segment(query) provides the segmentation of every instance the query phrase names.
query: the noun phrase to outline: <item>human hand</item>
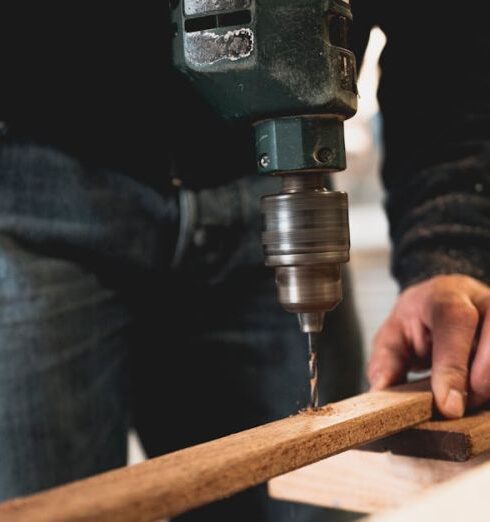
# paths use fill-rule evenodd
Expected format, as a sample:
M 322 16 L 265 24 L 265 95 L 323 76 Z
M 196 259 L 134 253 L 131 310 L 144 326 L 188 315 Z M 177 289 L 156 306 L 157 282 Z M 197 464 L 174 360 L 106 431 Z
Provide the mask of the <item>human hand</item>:
M 479 406 L 490 399 L 490 287 L 471 277 L 462 275 L 441 275 L 407 288 L 399 297 L 389 316 L 380 328 L 375 338 L 373 351 L 368 368 L 368 378 L 373 390 L 378 390 L 403 381 L 409 369 L 432 368 L 431 384 L 438 410 L 446 417 L 453 418 L 463 417 L 466 405 Z

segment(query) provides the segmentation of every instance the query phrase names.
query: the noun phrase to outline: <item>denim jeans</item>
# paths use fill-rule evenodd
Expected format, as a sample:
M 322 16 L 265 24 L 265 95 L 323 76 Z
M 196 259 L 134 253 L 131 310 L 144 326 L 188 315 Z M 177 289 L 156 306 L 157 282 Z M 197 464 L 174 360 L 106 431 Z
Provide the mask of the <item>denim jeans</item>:
M 127 427 L 134 425 L 148 454 L 154 456 L 293 414 L 307 402 L 308 392 L 306 339 L 299 331 L 296 318 L 282 310 L 276 301 L 272 274 L 255 255 L 242 255 L 248 262 L 230 264 L 219 278 L 202 275 L 206 260 L 193 256 L 170 269 L 171 246 L 165 234 L 165 197 L 120 173 L 91 168 L 51 147 L 5 142 L 0 148 L 0 496 L 4 499 L 37 491 L 126 464 Z M 360 342 L 352 302 L 347 291 L 347 300 L 328 318 L 320 364 L 322 399 L 328 402 L 357 392 L 361 371 Z M 315 520 L 321 510 L 268 499 L 264 485 L 179 517 L 183 520 L 246 520 L 250 521 Z M 249 234 L 249 245 L 238 248 L 260 249 L 258 234 Z

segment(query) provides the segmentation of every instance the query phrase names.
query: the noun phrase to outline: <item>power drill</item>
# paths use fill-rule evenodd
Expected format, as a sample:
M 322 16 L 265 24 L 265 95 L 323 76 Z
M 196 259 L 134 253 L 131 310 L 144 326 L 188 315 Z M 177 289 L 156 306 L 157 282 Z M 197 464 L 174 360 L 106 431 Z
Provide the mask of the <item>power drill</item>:
M 285 309 L 298 315 L 301 330 L 309 335 L 312 403 L 317 406 L 315 338 L 323 329 L 325 313 L 335 307 L 342 299 L 340 267 L 349 260 L 348 202 L 346 193 L 328 191 L 325 186 L 324 174 L 346 168 L 343 122 L 355 114 L 357 106 L 355 55 L 349 49 L 349 34 L 352 18 L 349 2 L 343 0 L 171 0 L 173 30 L 173 61 L 175 66 L 188 76 L 202 96 L 224 118 L 249 122 L 254 126 L 256 159 L 259 172 L 282 177 L 282 192 L 262 197 L 263 230 L 262 237 L 266 265 L 274 267 L 279 301 Z

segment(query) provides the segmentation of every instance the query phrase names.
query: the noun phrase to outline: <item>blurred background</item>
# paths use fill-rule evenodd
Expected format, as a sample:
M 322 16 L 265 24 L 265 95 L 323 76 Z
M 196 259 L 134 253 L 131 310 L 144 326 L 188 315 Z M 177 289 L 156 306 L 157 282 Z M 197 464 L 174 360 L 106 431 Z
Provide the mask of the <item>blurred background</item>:
M 374 334 L 388 314 L 394 302 L 398 289 L 389 271 L 390 253 L 388 226 L 383 207 L 384 193 L 380 180 L 380 171 L 383 154 L 382 145 L 382 125 L 376 95 L 379 78 L 379 58 L 386 41 L 385 35 L 378 27 L 371 31 L 368 47 L 358 80 L 359 100 L 359 108 L 355 117 L 345 123 L 345 130 L 348 170 L 333 175 L 336 188 L 348 192 L 350 205 L 349 211 L 351 242 L 351 258 L 350 267 L 353 279 L 353 287 L 364 337 L 364 349 L 368 355 Z

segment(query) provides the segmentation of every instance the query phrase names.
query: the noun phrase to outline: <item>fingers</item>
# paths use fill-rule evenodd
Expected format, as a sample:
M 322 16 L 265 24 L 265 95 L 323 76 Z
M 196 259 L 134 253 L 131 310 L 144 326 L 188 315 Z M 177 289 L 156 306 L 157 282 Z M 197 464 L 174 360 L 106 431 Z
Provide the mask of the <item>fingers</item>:
M 479 318 L 478 310 L 467 296 L 463 294 L 448 294 L 439 296 L 437 300 L 430 301 L 424 314 L 428 320 L 432 335 L 433 346 L 432 361 L 432 387 L 437 408 L 445 416 L 451 418 L 457 418 L 464 415 L 467 394 L 469 358 Z
M 401 322 L 397 320 L 394 316 L 390 316 L 382 326 L 376 336 L 372 353 L 368 369 L 368 377 L 372 391 L 380 390 L 404 380 L 409 366 L 410 355 L 409 346 L 405 336 Z
M 380 389 L 404 380 L 406 373 L 414 364 L 432 363 L 432 387 L 437 408 L 445 417 L 456 418 L 464 415 L 469 391 L 471 405 L 477 406 L 490 400 L 490 287 L 477 280 L 464 275 L 438 276 L 408 288 L 400 296 L 390 317 L 383 325 L 376 337 L 368 371 L 368 376 L 373 389 Z M 475 357 L 471 356 L 476 344 Z
M 470 379 L 471 400 L 469 404 L 473 407 L 479 407 L 490 399 L 490 296 L 476 303 L 482 318 L 482 323 L 480 337 L 478 343 L 474 360 L 471 368 Z
M 430 332 L 420 319 L 417 317 L 410 320 L 408 324 L 408 331 L 406 334 L 407 338 L 410 339 L 414 351 L 415 359 L 413 362 L 414 366 L 427 368 L 431 366 L 426 364 L 431 362 L 431 347 L 432 341 Z

